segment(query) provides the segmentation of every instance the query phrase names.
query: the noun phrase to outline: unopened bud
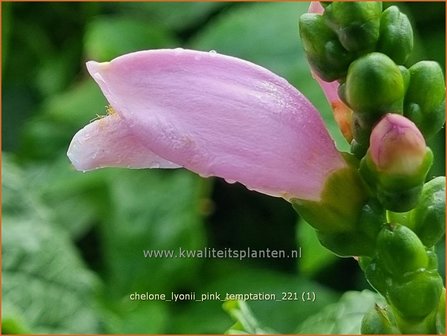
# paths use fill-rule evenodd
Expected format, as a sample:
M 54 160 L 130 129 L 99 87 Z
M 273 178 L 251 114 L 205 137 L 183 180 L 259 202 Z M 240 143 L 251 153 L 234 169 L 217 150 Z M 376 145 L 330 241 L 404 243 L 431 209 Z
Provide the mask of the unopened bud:
M 301 16 L 299 22 L 300 34 L 305 52 L 312 69 L 316 72 L 319 77 L 326 81 L 330 82 L 346 76 L 348 67 L 354 56 L 342 47 L 336 35 L 325 23 L 322 15 L 311 13 L 306 13 Z
M 415 125 L 409 120 L 397 114 L 387 114 L 374 129 L 371 135 L 370 146 L 371 159 L 375 164 L 379 171 L 384 171 L 391 174 L 409 175 L 414 173 L 422 163 L 427 150 L 424 138 Z
M 381 53 L 373 52 L 357 59 L 349 67 L 346 82 L 346 99 L 349 105 L 356 113 L 373 115 L 379 117 L 386 113 L 397 113 L 401 114 L 403 112 L 404 82 L 400 69 L 389 57 Z
M 382 6 L 381 2 L 365 1 L 367 2 L 334 2 L 325 8 L 324 16 L 327 20 L 328 24 L 337 34 L 340 41 L 344 48 L 351 52 L 370 51 L 374 50 L 379 37 L 380 17 L 382 10 Z
M 405 109 L 404 114 L 416 124 L 422 133 L 427 139 L 433 136 L 441 129 L 445 122 L 445 85 L 443 72 L 438 63 L 431 61 L 421 61 L 409 68 L 411 78 L 405 98 Z
M 412 222 L 408 224 L 413 228 L 413 230 L 419 237 L 426 247 L 434 246 L 444 235 L 445 231 L 445 201 L 446 197 L 445 182 L 445 177 L 443 176 L 431 180 L 424 185 L 421 197 L 418 206 L 410 212 L 409 220 Z
M 436 309 L 438 306 L 443 288 L 443 281 L 437 271 L 426 271 L 422 270 L 408 275 L 399 281 L 394 282 L 392 287 L 389 288 L 388 298 L 390 302 L 404 318 L 417 320 L 418 319 L 423 319 Z
M 362 159 L 360 167 L 361 175 L 372 191 L 376 193 L 379 200 L 386 209 L 398 212 L 409 211 L 417 205 L 426 176 L 433 160 L 432 151 L 425 145 L 425 139 L 415 124 L 403 116 L 395 114 L 386 114 L 373 130 L 370 139 L 370 147 L 366 156 Z
M 396 276 L 400 276 L 406 273 L 417 271 L 419 269 L 426 268 L 428 264 L 428 257 L 424 246 L 415 233 L 410 229 L 405 226 L 397 224 L 388 224 L 383 227 L 377 238 L 377 251 L 380 262 L 384 267 L 387 272 Z
M 383 11 L 381 16 L 380 29 L 380 35 L 378 43 L 377 50 L 389 56 L 396 64 L 404 64 L 408 58 L 413 48 L 413 33 L 412 28 L 407 16 L 399 11 L 398 7 L 392 6 Z

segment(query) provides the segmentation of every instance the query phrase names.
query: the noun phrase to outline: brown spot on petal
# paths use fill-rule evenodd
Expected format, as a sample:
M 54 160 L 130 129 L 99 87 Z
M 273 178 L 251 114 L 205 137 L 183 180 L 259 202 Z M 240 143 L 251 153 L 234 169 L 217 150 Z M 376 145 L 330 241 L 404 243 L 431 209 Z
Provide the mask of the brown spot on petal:
M 345 104 L 340 100 L 335 101 L 331 102 L 331 106 L 333 111 L 335 121 L 336 121 L 343 135 L 350 144 L 353 138 L 352 129 L 352 110 Z

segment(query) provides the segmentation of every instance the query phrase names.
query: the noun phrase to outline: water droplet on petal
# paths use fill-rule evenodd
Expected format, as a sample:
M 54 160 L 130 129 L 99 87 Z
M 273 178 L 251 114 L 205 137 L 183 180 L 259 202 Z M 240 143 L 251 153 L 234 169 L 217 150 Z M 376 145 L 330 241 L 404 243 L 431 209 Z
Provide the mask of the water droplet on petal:
M 218 53 L 214 50 L 210 50 L 209 53 L 211 56 L 214 56 Z
M 237 182 L 236 180 L 230 179 L 225 178 L 224 180 L 228 183 L 231 184 L 233 184 Z

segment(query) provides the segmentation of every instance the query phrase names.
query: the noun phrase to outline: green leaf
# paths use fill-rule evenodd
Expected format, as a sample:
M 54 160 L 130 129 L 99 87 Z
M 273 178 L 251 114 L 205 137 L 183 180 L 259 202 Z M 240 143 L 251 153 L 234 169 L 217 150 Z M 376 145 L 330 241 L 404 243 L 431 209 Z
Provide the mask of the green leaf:
M 236 321 L 234 325 L 228 329 L 225 334 L 273 334 L 277 333 L 273 331 L 261 326 L 245 301 L 234 301 L 226 301 L 223 305 L 224 310 Z
M 298 324 L 319 311 L 328 304 L 336 302 L 338 296 L 331 290 L 316 283 L 295 275 L 289 275 L 269 270 L 253 268 L 243 265 L 222 260 L 209 262 L 206 273 L 209 280 L 204 279 L 199 283 L 200 287 L 196 288 L 197 296 L 200 300 L 202 294 L 217 292 L 221 294 L 221 300 L 225 299 L 226 293 L 235 294 L 254 294 L 258 293 L 275 294 L 277 300 L 253 300 L 248 302 L 249 306 L 260 326 L 267 326 L 281 333 L 292 333 Z M 188 330 L 189 333 L 208 333 L 212 334 L 221 333 L 232 323 L 228 316 L 221 309 L 222 301 L 217 300 L 206 300 L 202 302 L 195 302 L 181 310 L 176 311 L 175 318 L 170 329 L 165 332 L 170 333 L 179 333 L 183 330 Z M 304 291 L 315 291 L 317 299 L 313 302 L 303 302 L 300 295 Z M 298 300 L 282 300 L 285 291 L 299 294 Z
M 143 250 L 173 250 L 177 252 L 179 248 L 186 249 L 199 249 L 205 247 L 205 239 L 200 206 L 207 196 L 203 194 L 204 181 L 191 173 L 184 170 L 161 171 L 155 170 L 120 170 L 109 170 L 107 179 L 110 203 L 104 216 L 104 220 L 100 229 L 103 243 L 103 251 L 107 269 L 107 279 L 110 295 L 120 297 L 134 291 L 155 292 L 177 288 L 187 288 L 197 277 L 198 266 L 202 263 L 201 259 L 185 258 L 144 258 Z
M 96 18 L 87 28 L 85 39 L 85 51 L 89 59 L 93 59 L 97 61 L 108 61 L 123 54 L 140 50 L 173 47 L 177 46 L 177 43 L 167 30 L 159 26 L 155 26 L 145 20 L 140 20 L 133 17 L 105 16 Z
M 101 115 L 105 115 L 107 102 L 100 90 L 93 80 L 87 80 L 77 84 L 71 89 L 60 94 L 51 97 L 44 101 L 40 110 L 42 112 L 35 117 L 28 120 L 23 127 L 23 138 L 22 155 L 28 158 L 51 159 L 60 154 L 65 153 L 68 145 L 74 134 L 81 128 L 96 118 Z
M 293 3 L 272 3 L 252 4 L 228 10 L 222 13 L 194 38 L 190 43 L 191 48 L 207 51 L 211 50 L 245 59 L 260 65 L 284 77 L 310 100 L 320 111 L 332 135 L 336 140 L 338 147 L 345 150 L 349 148 L 334 121 L 331 110 L 319 86 L 311 76 L 310 71 L 298 33 L 298 19 L 301 14 L 307 12 L 308 3 Z
M 107 172 L 103 170 L 94 171 L 88 174 L 82 174 L 74 169 L 66 155 L 61 155 L 55 161 L 29 165 L 25 168 L 26 181 L 28 186 L 35 191 L 35 194 L 46 207 L 51 209 L 51 214 L 53 221 L 59 228 L 63 228 L 73 239 L 77 239 L 81 237 L 98 222 L 101 221 L 102 209 L 108 205 L 108 200 L 103 197 L 106 187 L 105 179 Z
M 301 217 L 298 221 L 297 230 L 297 241 L 303 252 L 301 257 L 298 261 L 298 267 L 301 274 L 311 277 L 317 274 L 317 273 L 338 260 L 338 257 L 322 246 L 317 237 L 316 231 L 303 219 Z
M 71 126 L 75 129 L 84 125 L 99 115 L 105 115 L 107 102 L 105 98 L 93 80 L 89 78 L 75 85 L 72 89 L 68 90 L 61 94 L 52 97 L 44 102 L 41 111 L 52 120 L 56 122 L 66 124 Z M 70 134 L 66 136 L 73 136 Z
M 103 310 L 105 332 L 108 334 L 159 334 L 163 333 L 170 319 L 168 308 L 165 303 L 151 301 L 139 302 L 126 300 L 112 301 L 105 299 Z
M 5 309 L 13 308 L 4 312 L 5 322 L 9 328 L 27 329 L 27 326 L 21 326 L 20 321 L 25 321 L 32 333 L 95 333 L 100 331 L 98 318 L 94 309 L 95 304 L 93 299 L 99 284 L 97 279 L 83 264 L 70 240 L 65 233 L 50 223 L 51 219 L 46 215 L 50 212 L 40 203 L 35 202 L 30 208 L 33 191 L 23 183 L 21 169 L 3 157 L 3 194 L 8 203 L 12 199 L 24 207 L 14 208 L 8 207 L 3 214 L 2 232 L 3 254 L 2 266 L 3 302 Z M 9 171 L 14 168 L 14 172 Z
M 201 22 L 206 20 L 208 16 L 227 4 L 220 2 L 177 2 L 173 3 L 155 2 L 129 2 L 125 3 L 120 3 L 120 11 L 131 14 L 132 18 L 142 18 L 154 24 L 165 27 L 170 30 L 178 30 L 191 28 Z
M 1 11 L 2 21 L 1 25 L 2 33 L 2 67 L 4 70 L 6 63 L 7 65 L 7 58 L 9 49 L 11 30 L 12 26 L 11 21 L 12 14 L 11 16 L 11 5 L 8 3 L 2 3 L 1 6 Z
M 383 298 L 377 294 L 367 290 L 360 292 L 346 292 L 337 303 L 328 306 L 315 315 L 305 320 L 295 332 L 301 334 L 360 334 L 361 322 L 365 313 L 369 311 L 373 307 L 376 302 L 384 303 Z

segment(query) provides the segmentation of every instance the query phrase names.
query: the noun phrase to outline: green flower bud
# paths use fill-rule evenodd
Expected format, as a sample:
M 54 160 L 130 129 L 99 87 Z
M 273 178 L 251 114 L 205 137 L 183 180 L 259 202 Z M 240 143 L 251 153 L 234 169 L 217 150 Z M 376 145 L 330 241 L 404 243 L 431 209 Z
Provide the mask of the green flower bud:
M 428 265 L 428 257 L 424 246 L 415 233 L 405 226 L 397 224 L 388 224 L 383 227 L 377 238 L 377 255 L 381 263 L 386 271 L 396 276 L 401 276 L 407 273 L 416 271 L 420 269 L 425 269 Z
M 374 50 L 379 37 L 380 19 L 383 5 L 379 2 L 369 2 L 334 2 L 329 6 L 326 7 L 324 14 L 329 26 L 336 32 L 341 43 L 346 50 L 353 52 L 365 52 Z
M 433 160 L 433 155 L 430 149 L 426 146 L 424 138 L 414 123 L 401 115 L 393 114 L 387 114 L 375 127 L 371 134 L 370 141 L 370 147 L 366 155 L 362 160 L 360 166 L 361 176 L 386 209 L 398 212 L 408 211 L 416 206 L 419 199 L 426 176 Z
M 356 113 L 376 116 L 376 120 L 382 115 L 386 113 L 403 113 L 404 81 L 400 69 L 389 57 L 381 53 L 374 52 L 359 58 L 349 66 L 346 82 L 346 99 L 349 105 Z
M 421 197 L 417 207 L 410 212 L 410 219 L 413 230 L 419 237 L 425 246 L 429 247 L 433 246 L 444 236 L 445 230 L 445 200 L 446 196 L 445 192 L 445 177 L 441 176 L 431 180 L 424 185 Z
M 388 298 L 390 302 L 402 316 L 408 319 L 423 319 L 438 307 L 443 287 L 442 277 L 436 272 L 420 271 L 409 275 L 400 281 L 394 282 L 388 293 Z
M 398 329 L 396 321 L 393 314 L 386 309 L 381 307 L 376 304 L 375 307 L 365 314 L 362 320 L 361 329 L 361 334 L 381 334 L 385 335 L 394 334 L 401 334 L 400 330 Z
M 380 35 L 377 47 L 377 50 L 389 56 L 396 64 L 404 64 L 408 58 L 413 48 L 413 33 L 411 24 L 409 21 L 407 16 L 399 11 L 398 7 L 392 6 L 383 11 L 381 16 L 380 27 Z
M 415 64 L 409 69 L 411 77 L 408 89 L 405 98 L 405 115 L 415 123 L 421 131 L 425 138 L 429 138 L 436 134 L 442 127 L 445 121 L 445 84 L 442 70 L 438 63 L 431 61 L 422 61 Z
M 335 34 L 324 22 L 322 15 L 310 13 L 306 13 L 301 16 L 299 20 L 300 35 L 303 42 L 303 46 L 312 69 L 317 73 L 319 77 L 326 81 L 332 81 L 346 76 L 347 70 L 349 65 L 353 59 L 353 55 L 346 51 L 339 42 Z

